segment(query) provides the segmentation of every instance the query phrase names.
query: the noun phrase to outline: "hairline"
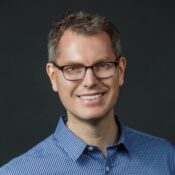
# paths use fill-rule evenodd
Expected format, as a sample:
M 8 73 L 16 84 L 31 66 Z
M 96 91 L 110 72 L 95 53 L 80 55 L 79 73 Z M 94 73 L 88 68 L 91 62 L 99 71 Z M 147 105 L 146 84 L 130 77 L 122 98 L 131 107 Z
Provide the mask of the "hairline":
M 109 37 L 111 45 L 112 50 L 115 56 L 116 54 L 116 56 L 120 55 L 120 52 L 122 51 L 118 50 L 118 47 L 113 48 L 113 44 L 111 36 L 106 31 L 102 30 L 97 31 L 89 33 L 81 32 L 77 30 L 71 26 L 69 26 L 69 27 L 65 29 L 61 36 L 56 43 L 55 48 L 50 42 L 48 43 L 52 45 L 49 48 L 49 56 L 50 54 L 53 56 L 49 57 L 49 62 L 55 62 L 59 56 L 59 47 L 61 39 L 65 33 L 65 32 L 70 31 L 71 31 L 77 34 L 78 35 L 84 36 L 85 37 L 89 37 L 100 33 L 104 33 L 107 34 L 108 38 Z M 119 53 L 116 53 L 116 49 L 117 51 Z M 117 42 L 119 40 L 118 38 Z

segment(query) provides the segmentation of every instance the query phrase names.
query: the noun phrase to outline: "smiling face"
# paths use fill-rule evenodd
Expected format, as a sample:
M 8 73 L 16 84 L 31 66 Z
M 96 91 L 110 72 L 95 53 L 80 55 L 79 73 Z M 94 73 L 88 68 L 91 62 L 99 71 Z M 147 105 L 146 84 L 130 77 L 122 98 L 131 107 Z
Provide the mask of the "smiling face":
M 87 122 L 90 121 L 97 121 L 102 119 L 106 117 L 113 116 L 113 108 L 118 97 L 119 91 L 119 87 L 123 84 L 125 65 L 125 58 L 121 57 L 118 65 L 116 69 L 115 75 L 109 78 L 98 80 L 94 75 L 91 69 L 87 69 L 84 79 L 76 81 L 71 81 L 65 80 L 62 71 L 53 66 L 50 62 L 47 65 L 47 72 L 51 81 L 53 90 L 58 92 L 60 99 L 64 106 L 67 111 L 68 120 L 79 120 Z M 56 64 L 60 66 L 67 65 L 75 64 L 79 64 L 87 66 L 90 66 L 97 63 L 107 61 L 105 62 L 115 61 L 115 56 L 112 49 L 111 42 L 109 36 L 105 32 L 101 32 L 93 35 L 87 36 L 68 30 L 64 32 L 64 33 L 60 41 L 59 46 L 59 54 L 56 60 Z

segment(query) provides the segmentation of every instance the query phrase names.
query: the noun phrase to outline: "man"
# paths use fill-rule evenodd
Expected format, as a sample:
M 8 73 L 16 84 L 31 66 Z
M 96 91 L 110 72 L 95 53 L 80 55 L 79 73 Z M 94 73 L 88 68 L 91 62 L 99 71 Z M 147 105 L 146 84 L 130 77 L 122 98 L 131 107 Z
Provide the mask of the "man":
M 172 145 L 165 140 L 136 131 L 125 126 L 121 122 L 114 113 L 114 106 L 118 98 L 120 88 L 124 82 L 124 75 L 126 64 L 126 58 L 121 54 L 120 36 L 118 31 L 114 25 L 107 18 L 100 16 L 79 11 L 67 14 L 60 19 L 56 20 L 50 32 L 48 48 L 49 54 L 49 62 L 46 67 L 49 78 L 50 78 L 53 90 L 57 92 L 67 112 L 67 115 L 61 116 L 57 127 L 55 133 L 27 152 L 19 157 L 14 159 L 0 169 L 0 175 L 90 175 L 116 174 L 127 175 L 175 175 L 175 151 Z

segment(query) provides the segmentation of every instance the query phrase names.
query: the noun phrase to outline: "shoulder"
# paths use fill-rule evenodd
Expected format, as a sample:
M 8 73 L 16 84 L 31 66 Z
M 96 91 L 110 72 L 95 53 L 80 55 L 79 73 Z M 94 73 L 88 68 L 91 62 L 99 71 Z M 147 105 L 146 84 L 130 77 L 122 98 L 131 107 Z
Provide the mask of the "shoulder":
M 59 142 L 55 139 L 53 135 L 51 135 L 43 141 L 38 144 L 28 151 L 20 156 L 13 159 L 8 163 L 0 168 L 0 175 L 16 175 L 16 174 L 20 175 L 29 174 L 33 174 L 37 175 L 37 172 L 39 172 L 43 174 L 48 174 L 48 172 L 46 172 L 50 169 L 47 167 L 53 167 L 53 171 L 54 169 L 54 163 L 57 162 L 58 164 L 61 163 L 61 159 L 64 153 L 64 152 L 59 146 Z
M 146 154 L 151 155 L 151 153 L 154 157 L 165 158 L 173 159 L 175 164 L 175 146 L 171 143 L 165 139 L 158 137 L 142 132 L 126 127 L 126 136 L 130 145 L 130 146 L 134 153 L 138 152 L 142 152 L 142 154 Z
M 126 130 L 127 138 L 130 140 L 136 141 L 137 144 L 147 144 L 151 146 L 158 145 L 163 147 L 161 148 L 170 148 L 174 149 L 174 146 L 168 141 L 166 139 L 151 135 L 152 134 L 148 134 L 134 129 L 127 127 L 126 126 Z
M 160 167 L 164 170 L 171 171 L 169 172 L 174 172 L 175 170 L 175 146 L 171 143 L 165 139 L 148 134 L 129 128 L 126 127 L 126 138 L 128 147 L 134 159 L 131 160 L 135 161 L 138 165 L 138 162 L 142 162 L 145 165 L 149 165 L 150 167 L 154 166 L 155 167 Z
M 155 147 L 160 149 L 163 150 L 168 150 L 175 151 L 175 148 L 173 144 L 166 140 L 166 139 L 151 135 L 137 130 L 126 127 L 126 132 L 127 138 L 131 144 L 140 146 L 142 145 L 147 146 L 150 148 L 150 147 L 155 148 Z

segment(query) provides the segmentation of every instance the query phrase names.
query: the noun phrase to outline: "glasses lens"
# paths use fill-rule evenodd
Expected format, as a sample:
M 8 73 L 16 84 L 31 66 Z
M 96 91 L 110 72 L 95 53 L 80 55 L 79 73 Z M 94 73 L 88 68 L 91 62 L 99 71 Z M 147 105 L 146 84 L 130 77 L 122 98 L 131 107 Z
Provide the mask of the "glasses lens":
M 69 66 L 65 66 L 63 70 L 64 76 L 67 80 L 78 80 L 83 78 L 85 71 L 85 67 L 81 65 L 71 65 Z
M 115 72 L 115 63 L 106 62 L 102 62 L 104 63 L 101 63 L 94 65 L 93 69 L 94 71 L 95 76 L 98 78 L 107 78 L 113 76 Z

